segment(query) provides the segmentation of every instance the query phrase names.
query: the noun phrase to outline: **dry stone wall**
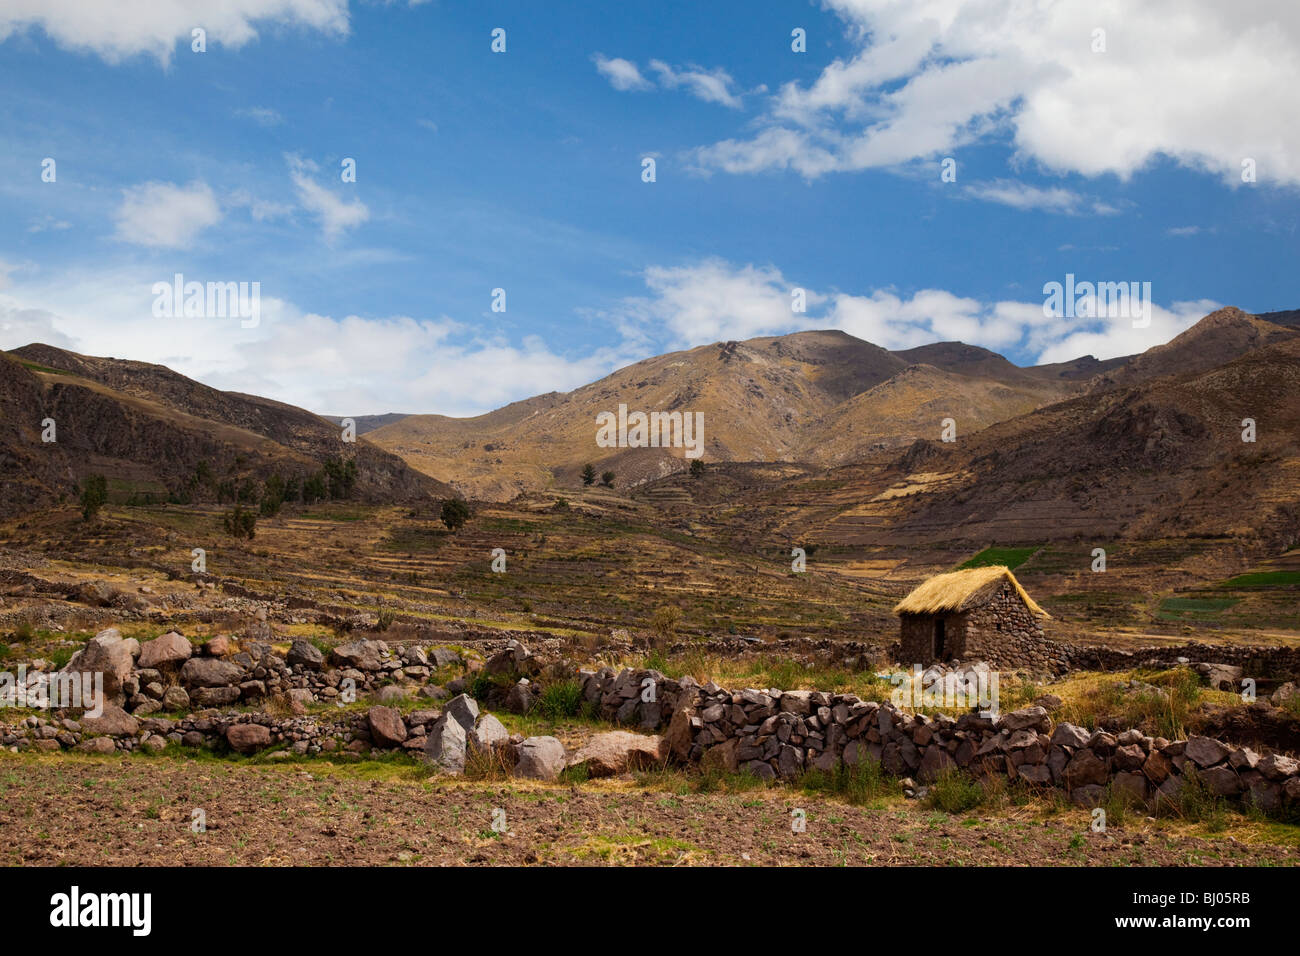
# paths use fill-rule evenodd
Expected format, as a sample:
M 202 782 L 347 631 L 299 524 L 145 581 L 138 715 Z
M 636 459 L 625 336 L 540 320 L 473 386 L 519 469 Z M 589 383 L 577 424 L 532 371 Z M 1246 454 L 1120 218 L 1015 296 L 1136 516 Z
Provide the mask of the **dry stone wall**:
M 583 671 L 584 695 L 605 718 L 652 730 L 666 723 L 665 743 L 672 757 L 682 762 L 710 762 L 729 770 L 746 770 L 764 779 L 795 778 L 809 769 L 825 770 L 877 760 L 888 773 L 931 781 L 950 770 L 1064 789 L 1077 804 L 1097 805 L 1109 789 L 1141 804 L 1176 798 L 1193 774 L 1216 796 L 1241 799 L 1269 812 L 1300 802 L 1300 763 L 1286 754 L 1261 754 L 1205 737 L 1174 741 L 1129 730 L 1117 734 L 1054 722 L 1045 707 L 1032 706 L 991 718 L 969 713 L 959 717 L 912 714 L 887 703 L 816 691 L 730 690 L 688 679 L 670 680 L 653 670 Z M 646 688 L 654 686 L 654 700 L 647 700 Z

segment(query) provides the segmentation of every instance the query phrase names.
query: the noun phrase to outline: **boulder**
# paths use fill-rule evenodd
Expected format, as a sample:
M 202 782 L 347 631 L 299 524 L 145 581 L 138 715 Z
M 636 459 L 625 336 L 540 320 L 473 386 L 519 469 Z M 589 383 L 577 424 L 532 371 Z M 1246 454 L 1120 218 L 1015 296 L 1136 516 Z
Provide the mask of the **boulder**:
M 445 713 L 429 729 L 426 736 L 425 755 L 426 759 L 452 774 L 460 774 L 464 772 L 466 754 L 467 736 L 464 726 L 449 713 Z
M 209 657 L 218 658 L 222 657 L 229 653 L 231 641 L 228 635 L 219 635 L 206 642 L 203 646 L 204 653 Z
M 1294 682 L 1286 682 L 1277 688 L 1270 697 L 1270 702 L 1276 706 L 1281 706 L 1297 696 L 1300 691 L 1300 687 Z
M 286 655 L 286 663 L 292 666 L 299 665 L 310 670 L 320 670 L 324 662 L 324 656 L 320 649 L 306 639 L 295 639 Z
M 1111 784 L 1112 792 L 1126 803 L 1135 805 L 1147 803 L 1148 787 L 1147 779 L 1141 772 L 1124 772 L 1116 775 Z
M 1212 738 L 1201 736 L 1189 736 L 1184 750 L 1185 756 L 1202 768 L 1208 767 L 1221 762 L 1228 757 L 1231 752 L 1231 748 L 1219 741 Z
M 1056 726 L 1051 738 L 1051 745 L 1069 747 L 1075 750 L 1086 746 L 1090 735 L 1088 731 L 1081 727 L 1067 722 L 1062 722 Z
M 407 738 L 407 729 L 399 712 L 391 707 L 383 706 L 374 706 L 369 709 L 367 717 L 372 741 L 375 746 L 388 749 L 399 747 Z
M 1271 780 L 1280 781 L 1300 773 L 1300 763 L 1295 759 L 1284 755 L 1272 753 L 1260 758 L 1257 764 L 1258 771 Z
M 181 711 L 188 710 L 190 706 L 190 697 L 186 690 L 178 685 L 174 685 L 165 689 L 162 699 L 163 704 L 166 709 L 174 711 Z
M 475 726 L 467 735 L 467 742 L 470 752 L 483 753 L 490 752 L 494 745 L 509 738 L 509 733 L 502 723 L 493 714 L 483 714 L 478 720 Z
M 260 724 L 250 723 L 238 723 L 229 725 L 226 729 L 225 735 L 227 742 L 232 749 L 242 754 L 251 754 L 270 746 L 272 737 L 269 728 Z
M 374 671 L 382 669 L 387 645 L 381 641 L 362 639 L 334 647 L 330 652 L 330 663 L 346 668 L 353 668 L 363 671 Z
M 519 714 L 526 714 L 531 709 L 534 699 L 532 687 L 528 679 L 522 678 L 511 687 L 507 694 L 504 702 L 507 710 Z
M 116 628 L 109 628 L 100 632 L 72 657 L 63 669 L 63 673 L 102 673 L 104 697 L 108 700 L 120 703 L 125 700 L 124 685 L 131 674 L 139 644 L 133 639 L 123 639 Z
M 506 648 L 489 658 L 483 668 L 488 675 L 499 676 L 527 673 L 531 668 L 532 653 L 520 642 L 512 639 L 508 643 Z
M 1050 718 L 1046 709 L 1040 706 L 1031 706 L 1001 715 L 996 724 L 997 728 L 1011 731 L 1024 730 L 1032 730 L 1046 732 L 1050 726 Z
M 1211 688 L 1218 690 L 1232 691 L 1241 679 L 1243 674 L 1243 669 L 1239 666 L 1215 663 L 1197 663 L 1194 668 L 1200 675 L 1204 677 Z
M 109 703 L 104 703 L 102 714 L 98 717 L 83 716 L 80 721 L 82 728 L 89 733 L 120 736 L 125 735 L 134 735 L 139 732 L 139 720 L 128 714 L 119 706 Z
M 918 775 L 922 783 L 930 783 L 935 781 L 945 772 L 956 768 L 956 763 L 947 751 L 938 746 L 929 746 L 920 762 Z
M 667 751 L 675 759 L 683 762 L 688 759 L 693 741 L 692 709 L 683 706 L 674 712 L 665 735 Z
M 189 641 L 176 631 L 171 631 L 153 640 L 145 642 L 141 647 L 138 665 L 141 669 L 150 668 L 162 668 L 181 664 L 192 656 L 193 648 Z
M 243 676 L 244 670 L 236 664 L 214 658 L 202 658 L 192 657 L 183 664 L 180 673 L 180 678 L 183 683 L 191 687 L 202 687 L 215 688 L 239 683 Z
M 439 668 L 454 664 L 460 663 L 462 659 L 460 654 L 451 648 L 443 647 L 436 647 L 431 650 L 428 655 L 429 662 L 434 666 Z
M 663 737 L 642 735 L 625 731 L 613 731 L 595 735 L 569 757 L 567 765 L 571 767 L 585 766 L 589 777 L 606 777 L 624 773 L 630 770 L 651 768 L 662 764 L 666 747 Z M 735 738 L 719 746 L 731 745 L 734 753 Z M 733 770 L 735 761 L 731 760 Z
M 1094 785 L 1101 786 L 1107 782 L 1108 776 L 1105 762 L 1090 750 L 1081 748 L 1071 759 L 1064 768 L 1063 775 L 1067 787 L 1072 790 L 1078 787 Z
M 1234 796 L 1242 791 L 1243 787 L 1240 779 L 1234 770 L 1225 764 L 1200 771 L 1197 775 L 1210 792 L 1218 796 Z
M 558 778 L 565 765 L 565 751 L 561 741 L 551 736 L 525 738 L 518 746 L 518 758 L 513 772 L 515 776 L 550 781 Z
M 466 694 L 461 694 L 448 702 L 444 710 L 444 716 L 448 716 L 457 721 L 466 733 L 475 726 L 480 713 L 477 701 L 473 698 Z
M 233 703 L 239 699 L 241 690 L 237 687 L 227 686 L 219 687 L 204 687 L 196 688 L 191 698 L 192 703 L 199 707 L 218 707 Z
M 382 704 L 391 704 L 404 700 L 409 697 L 409 692 L 407 688 L 400 685 L 390 684 L 379 689 L 375 696 Z

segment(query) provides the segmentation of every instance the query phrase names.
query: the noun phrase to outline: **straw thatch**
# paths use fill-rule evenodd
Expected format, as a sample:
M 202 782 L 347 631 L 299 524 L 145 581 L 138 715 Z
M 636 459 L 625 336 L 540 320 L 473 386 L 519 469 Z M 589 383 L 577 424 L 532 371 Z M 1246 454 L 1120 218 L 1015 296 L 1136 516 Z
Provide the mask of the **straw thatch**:
M 1050 619 L 1050 615 L 1038 606 L 1018 582 L 1008 567 L 999 565 L 961 570 L 932 577 L 907 595 L 894 609 L 894 613 L 928 615 L 958 613 L 979 605 L 993 596 L 1003 579 L 1010 581 L 1032 614 Z

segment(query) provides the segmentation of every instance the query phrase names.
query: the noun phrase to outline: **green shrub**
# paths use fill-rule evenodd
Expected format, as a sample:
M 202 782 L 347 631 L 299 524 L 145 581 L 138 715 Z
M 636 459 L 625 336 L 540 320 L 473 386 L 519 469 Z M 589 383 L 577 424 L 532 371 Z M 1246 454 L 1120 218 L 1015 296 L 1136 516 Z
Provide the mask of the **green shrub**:
M 444 501 L 441 510 L 440 518 L 448 529 L 454 532 L 463 526 L 470 516 L 470 511 L 465 501 L 459 498 L 452 498 Z
M 90 521 L 107 501 L 107 484 L 105 476 L 98 474 L 86 476 L 82 483 L 80 494 L 80 501 L 82 508 L 83 520 Z
M 245 510 L 242 506 L 237 505 L 233 510 L 225 513 L 222 518 L 223 527 L 227 535 L 238 538 L 244 538 L 251 540 L 255 537 L 257 518 L 257 513 L 249 510 Z
M 547 686 L 540 695 L 535 705 L 536 712 L 546 719 L 552 721 L 579 716 L 582 712 L 584 701 L 582 687 L 576 680 L 570 680 Z

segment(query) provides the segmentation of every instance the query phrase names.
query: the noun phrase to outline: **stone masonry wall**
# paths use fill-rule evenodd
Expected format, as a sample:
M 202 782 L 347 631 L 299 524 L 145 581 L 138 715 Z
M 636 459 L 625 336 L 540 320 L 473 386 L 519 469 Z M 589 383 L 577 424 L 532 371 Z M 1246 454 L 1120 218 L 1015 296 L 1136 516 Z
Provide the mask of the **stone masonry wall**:
M 585 695 L 606 718 L 652 730 L 667 722 L 666 749 L 677 761 L 713 763 L 731 771 L 745 769 L 764 779 L 793 778 L 810 769 L 830 771 L 841 763 L 853 766 L 865 760 L 879 761 L 888 773 L 931 781 L 948 769 L 984 776 L 997 775 L 1037 786 L 1063 789 L 1080 805 L 1096 805 L 1110 788 L 1137 803 L 1155 803 L 1160 797 L 1175 799 L 1194 773 L 1214 795 L 1244 800 L 1270 812 L 1300 802 L 1300 762 L 1285 754 L 1261 754 L 1202 736 L 1179 741 L 1151 737 L 1132 729 L 1116 734 L 1054 722 L 1044 707 L 1032 706 L 991 719 L 969 713 L 956 718 L 907 713 L 887 702 L 864 701 L 853 695 L 812 691 L 726 690 L 711 683 L 702 687 L 690 678 L 671 680 L 652 670 L 581 671 Z M 648 686 L 655 687 L 655 701 L 646 701 Z

